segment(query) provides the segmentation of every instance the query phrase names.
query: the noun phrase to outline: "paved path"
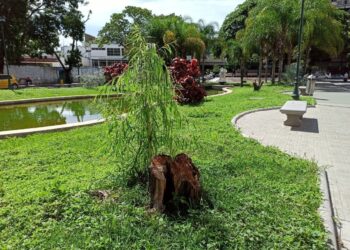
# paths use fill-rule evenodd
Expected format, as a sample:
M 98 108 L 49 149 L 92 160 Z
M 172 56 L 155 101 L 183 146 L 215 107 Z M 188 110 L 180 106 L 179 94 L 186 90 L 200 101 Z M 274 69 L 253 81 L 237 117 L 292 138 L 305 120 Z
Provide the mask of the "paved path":
M 238 120 L 237 125 L 241 130 L 243 134 L 256 139 L 265 145 L 277 146 L 284 151 L 317 162 L 320 167 L 326 168 L 328 174 L 332 199 L 336 218 L 340 223 L 339 234 L 345 249 L 350 249 L 350 85 L 337 86 L 333 85 L 324 84 L 318 86 L 318 90 L 314 93 L 318 103 L 317 108 L 309 108 L 303 120 L 303 125 L 298 128 L 292 128 L 282 125 L 286 117 L 277 110 L 263 111 L 249 114 Z

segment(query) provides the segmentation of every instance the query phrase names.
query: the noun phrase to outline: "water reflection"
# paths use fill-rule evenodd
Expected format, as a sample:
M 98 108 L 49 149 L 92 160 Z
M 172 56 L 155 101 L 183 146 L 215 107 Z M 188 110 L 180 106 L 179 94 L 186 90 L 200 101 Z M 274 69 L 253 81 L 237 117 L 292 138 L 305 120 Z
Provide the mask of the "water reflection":
M 30 128 L 66 124 L 87 121 L 101 118 L 100 112 L 92 100 L 75 100 L 73 101 L 68 101 L 52 102 L 32 104 L 28 104 L 0 107 L 0 131 Z

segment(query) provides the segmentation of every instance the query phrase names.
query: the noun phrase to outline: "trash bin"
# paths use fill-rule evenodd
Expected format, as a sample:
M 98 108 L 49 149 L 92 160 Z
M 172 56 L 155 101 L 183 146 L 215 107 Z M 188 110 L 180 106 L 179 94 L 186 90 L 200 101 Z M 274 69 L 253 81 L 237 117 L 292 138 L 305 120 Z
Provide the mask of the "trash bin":
M 307 95 L 312 96 L 313 96 L 315 88 L 316 80 L 316 76 L 312 75 L 310 75 L 309 77 L 308 75 L 307 82 L 306 91 Z

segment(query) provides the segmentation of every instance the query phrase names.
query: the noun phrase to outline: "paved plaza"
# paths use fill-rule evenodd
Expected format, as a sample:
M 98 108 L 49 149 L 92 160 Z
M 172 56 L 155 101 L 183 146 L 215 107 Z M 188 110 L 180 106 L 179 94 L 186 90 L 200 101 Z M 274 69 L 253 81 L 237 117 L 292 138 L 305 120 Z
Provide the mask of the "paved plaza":
M 314 96 L 319 104 L 314 108 L 309 108 L 304 117 L 302 126 L 297 128 L 288 127 L 283 125 L 286 116 L 281 114 L 278 110 L 261 111 L 249 114 L 242 117 L 237 121 L 237 125 L 244 135 L 258 140 L 265 145 L 276 146 L 287 153 L 315 161 L 321 168 L 325 168 L 328 174 L 329 179 L 330 191 L 336 220 L 338 224 L 338 233 L 345 250 L 350 248 L 350 85 L 319 83 Z

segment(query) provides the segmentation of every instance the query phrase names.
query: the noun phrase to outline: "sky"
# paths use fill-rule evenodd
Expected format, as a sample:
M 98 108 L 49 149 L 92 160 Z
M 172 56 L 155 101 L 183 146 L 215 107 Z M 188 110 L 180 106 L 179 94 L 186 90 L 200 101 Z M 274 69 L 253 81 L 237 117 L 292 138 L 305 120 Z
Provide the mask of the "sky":
M 195 22 L 202 18 L 207 23 L 216 22 L 221 26 L 227 14 L 228 14 L 234 10 L 238 4 L 242 3 L 245 0 L 89 0 L 89 5 L 80 7 L 80 8 L 86 16 L 90 9 L 92 13 L 89 20 L 86 25 L 86 33 L 96 36 L 98 32 L 110 18 L 111 14 L 120 12 L 127 6 L 136 6 L 149 9 L 156 15 L 173 13 L 184 16 L 190 16 Z

